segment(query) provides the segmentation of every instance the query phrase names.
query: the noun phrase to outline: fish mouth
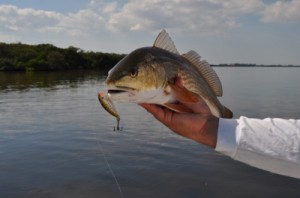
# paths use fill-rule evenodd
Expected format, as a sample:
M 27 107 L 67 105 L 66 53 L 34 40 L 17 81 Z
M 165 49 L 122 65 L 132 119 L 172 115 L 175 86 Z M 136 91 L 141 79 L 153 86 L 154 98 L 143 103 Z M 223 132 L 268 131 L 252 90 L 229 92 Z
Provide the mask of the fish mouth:
M 114 95 L 117 94 L 128 93 L 132 93 L 136 91 L 136 90 L 132 88 L 126 87 L 116 86 L 118 87 L 112 87 L 107 89 L 108 94 Z
M 107 88 L 107 92 L 110 98 L 114 101 L 126 102 L 130 101 L 133 102 L 137 99 L 135 99 L 136 93 L 135 89 L 130 88 L 126 87 L 108 86 Z
M 128 91 L 123 90 L 109 89 L 108 92 L 108 94 L 118 94 L 123 93 Z

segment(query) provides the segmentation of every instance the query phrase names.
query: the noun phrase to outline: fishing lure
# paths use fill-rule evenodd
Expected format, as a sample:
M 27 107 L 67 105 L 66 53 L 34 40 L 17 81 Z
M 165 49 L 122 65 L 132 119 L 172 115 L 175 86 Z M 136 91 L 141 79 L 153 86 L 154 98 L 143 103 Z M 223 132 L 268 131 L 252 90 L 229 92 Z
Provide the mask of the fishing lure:
M 117 123 L 117 125 L 116 130 L 120 130 L 119 124 L 120 120 L 120 117 L 112 101 L 110 100 L 109 95 L 110 94 L 106 94 L 102 92 L 99 92 L 98 95 L 98 99 L 103 108 L 109 113 L 113 116 L 116 117 Z M 114 129 L 115 131 L 115 128 Z

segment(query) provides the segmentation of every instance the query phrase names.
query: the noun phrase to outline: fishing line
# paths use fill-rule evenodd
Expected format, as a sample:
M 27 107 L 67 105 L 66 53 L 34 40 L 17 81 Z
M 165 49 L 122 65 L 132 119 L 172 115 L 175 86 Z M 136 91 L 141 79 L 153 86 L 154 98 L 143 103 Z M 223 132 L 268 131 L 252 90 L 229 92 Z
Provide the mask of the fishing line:
M 121 187 L 117 179 L 117 178 L 114 173 L 112 168 L 111 167 L 111 166 L 106 156 L 106 154 L 105 154 L 101 144 L 100 143 L 99 139 L 98 142 L 97 140 L 99 146 L 105 162 L 107 167 L 109 170 L 112 176 L 113 177 L 117 187 L 120 193 L 121 198 L 124 198 L 123 193 L 121 189 Z

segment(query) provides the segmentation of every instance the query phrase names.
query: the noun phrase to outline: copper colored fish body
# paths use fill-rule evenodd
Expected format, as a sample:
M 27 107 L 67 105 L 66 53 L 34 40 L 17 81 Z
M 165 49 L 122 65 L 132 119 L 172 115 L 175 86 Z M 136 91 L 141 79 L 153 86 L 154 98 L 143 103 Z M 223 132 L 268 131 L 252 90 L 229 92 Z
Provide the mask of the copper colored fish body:
M 190 112 L 184 105 L 177 105 L 184 103 L 196 103 L 202 100 L 206 103 L 212 114 L 218 117 L 232 118 L 232 114 L 230 110 L 224 107 L 219 101 L 217 97 L 223 94 L 221 82 L 215 72 L 206 61 L 201 60 L 201 58 L 196 52 L 192 51 L 180 55 L 177 50 L 173 42 L 165 30 L 159 34 L 152 47 L 145 47 L 135 50 L 125 57 L 114 67 L 110 70 L 106 82 L 107 88 L 112 100 L 119 101 L 159 104 L 178 112 Z

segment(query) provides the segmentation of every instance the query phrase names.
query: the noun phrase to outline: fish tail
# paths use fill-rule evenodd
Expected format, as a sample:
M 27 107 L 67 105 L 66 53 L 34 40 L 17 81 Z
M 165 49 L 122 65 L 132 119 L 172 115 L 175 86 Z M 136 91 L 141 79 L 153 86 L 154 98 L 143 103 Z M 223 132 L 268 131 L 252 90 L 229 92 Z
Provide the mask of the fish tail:
M 226 118 L 232 118 L 233 116 L 233 112 L 228 108 L 224 106 L 223 107 L 223 116 L 221 117 Z

